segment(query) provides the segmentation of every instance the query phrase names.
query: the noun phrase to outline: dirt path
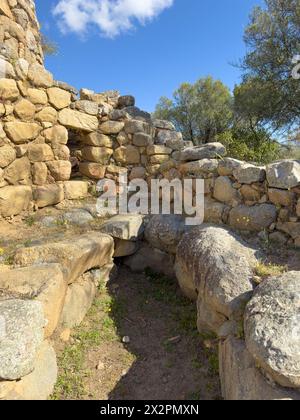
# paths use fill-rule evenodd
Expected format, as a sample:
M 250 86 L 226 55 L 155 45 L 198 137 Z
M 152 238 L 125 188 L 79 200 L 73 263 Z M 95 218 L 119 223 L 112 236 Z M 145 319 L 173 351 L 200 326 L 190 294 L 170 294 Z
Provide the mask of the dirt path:
M 200 336 L 196 328 L 196 306 L 184 298 L 174 281 L 148 273 L 144 275 L 136 274 L 121 266 L 115 280 L 106 287 L 102 285 L 98 298 L 83 324 L 72 336 L 71 342 L 59 356 L 60 376 L 53 399 L 115 400 L 140 399 L 159 400 L 165 399 L 178 400 L 193 399 L 197 400 L 220 399 L 220 391 L 218 375 L 217 342 L 210 337 Z

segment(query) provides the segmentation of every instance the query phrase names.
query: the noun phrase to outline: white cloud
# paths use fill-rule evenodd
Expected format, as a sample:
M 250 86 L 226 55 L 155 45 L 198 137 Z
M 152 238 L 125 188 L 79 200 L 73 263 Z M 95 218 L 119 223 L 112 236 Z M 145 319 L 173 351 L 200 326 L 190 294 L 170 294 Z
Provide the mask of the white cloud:
M 81 34 L 85 32 L 90 24 L 96 25 L 104 36 L 113 38 L 121 33 L 133 28 L 136 22 L 144 24 L 157 16 L 164 10 L 172 6 L 175 0 L 60 0 L 52 12 L 58 18 L 58 22 L 63 32 L 72 31 Z

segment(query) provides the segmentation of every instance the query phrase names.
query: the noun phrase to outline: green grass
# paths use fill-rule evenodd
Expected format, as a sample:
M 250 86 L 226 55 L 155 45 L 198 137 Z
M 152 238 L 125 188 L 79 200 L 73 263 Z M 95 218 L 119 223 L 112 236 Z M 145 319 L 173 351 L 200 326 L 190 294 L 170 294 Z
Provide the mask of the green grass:
M 27 226 L 32 227 L 36 222 L 36 220 L 34 216 L 28 216 L 24 221 Z
M 255 270 L 255 274 L 263 279 L 265 279 L 272 276 L 277 276 L 282 274 L 286 272 L 288 267 L 279 265 L 268 263 L 260 262 L 256 265 Z
M 88 350 L 99 347 L 103 342 L 116 341 L 120 340 L 117 333 L 117 327 L 115 322 L 110 315 L 114 310 L 117 305 L 113 297 L 109 296 L 106 287 L 100 285 L 99 294 L 81 326 L 76 329 L 72 335 L 72 344 L 68 344 L 58 359 L 60 374 L 53 394 L 51 399 L 56 400 L 73 400 L 84 399 L 87 395 L 87 391 L 85 388 L 85 380 L 90 376 L 91 372 L 85 368 L 85 356 Z M 123 309 L 122 307 L 117 313 L 122 313 Z

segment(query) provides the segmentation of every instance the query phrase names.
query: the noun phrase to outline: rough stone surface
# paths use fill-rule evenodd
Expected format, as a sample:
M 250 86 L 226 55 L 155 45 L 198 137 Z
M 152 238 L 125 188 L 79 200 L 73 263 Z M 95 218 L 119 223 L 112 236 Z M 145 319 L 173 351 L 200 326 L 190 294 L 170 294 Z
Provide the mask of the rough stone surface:
M 220 176 L 229 176 L 233 175 L 233 172 L 243 166 L 245 162 L 240 161 L 232 158 L 224 158 L 220 160 L 218 168 L 218 172 Z
M 0 168 L 4 168 L 11 164 L 16 158 L 16 152 L 14 148 L 9 145 L 5 145 L 1 147 L 0 148 Z
M 98 121 L 97 117 L 85 114 L 78 111 L 68 109 L 64 109 L 59 112 L 59 121 L 61 125 L 74 129 L 80 130 L 84 132 L 90 132 L 97 131 L 98 127 Z
M 182 151 L 181 150 L 180 159 L 182 161 L 196 161 L 204 159 L 214 159 L 217 157 L 224 156 L 226 153 L 226 148 L 220 143 L 209 143 L 202 146 L 197 147 L 187 148 Z
M 15 255 L 15 264 L 22 266 L 26 266 L 31 264 L 54 263 L 61 264 L 66 281 L 71 284 L 85 272 L 93 268 L 100 267 L 110 262 L 114 251 L 114 244 L 113 240 L 110 236 L 99 233 L 93 232 L 88 234 L 73 238 L 69 240 L 45 244 L 37 246 L 18 249 Z
M 50 184 L 52 185 L 39 186 L 34 188 L 33 195 L 34 200 L 38 208 L 42 208 L 60 203 L 64 198 L 64 192 L 63 187 L 64 186 L 60 185 Z
M 183 237 L 178 247 L 175 267 L 178 281 L 184 293 L 194 300 L 198 298 L 198 328 L 207 327 L 217 332 L 221 325 L 228 319 L 239 319 L 243 314 L 244 306 L 251 296 L 253 288 L 252 278 L 253 274 L 253 269 L 257 263 L 254 250 L 249 248 L 238 236 L 223 228 L 208 226 L 202 226 L 193 229 Z M 210 319 L 207 319 L 207 314 L 210 314 Z
M 267 168 L 267 180 L 270 187 L 282 189 L 289 189 L 298 186 L 300 183 L 300 161 L 287 160 L 268 165 Z
M 127 214 L 129 215 L 118 215 L 113 217 L 101 226 L 101 232 L 105 233 L 112 236 L 113 238 L 120 239 L 128 241 L 135 241 L 139 239 L 143 235 L 145 227 L 144 226 L 144 217 L 141 215 Z
M 79 167 L 80 172 L 84 175 L 93 179 L 102 179 L 105 177 L 106 167 L 101 164 L 97 163 L 87 162 L 80 162 Z
M 5 301 L 0 301 L 0 311 L 2 323 L 5 332 L 0 341 L 0 378 L 6 380 L 17 380 L 27 375 L 33 371 L 36 357 L 38 349 L 43 341 L 45 321 L 41 302 L 17 300 L 7 300 Z
M 53 392 L 58 376 L 58 370 L 55 351 L 48 341 L 44 341 L 39 350 L 35 362 L 33 372 L 26 376 L 16 383 L 13 390 L 7 395 L 5 399 L 10 400 L 26 400 L 30 401 L 35 400 L 47 400 Z
M 5 124 L 5 130 L 9 138 L 16 144 L 20 144 L 25 143 L 36 138 L 41 130 L 41 128 L 38 124 L 34 123 L 15 121 L 13 122 L 9 122 Z
M 254 296 L 247 306 L 245 317 L 245 330 L 246 344 L 248 349 L 258 364 L 279 384 L 284 387 L 300 388 L 300 342 L 299 338 L 300 332 L 300 276 L 299 272 L 290 272 L 280 276 L 271 278 L 261 284 L 256 290 Z
M 7 217 L 17 215 L 28 209 L 30 205 L 32 198 L 32 190 L 30 186 L 8 186 L 0 189 L 0 216 Z
M 220 344 L 219 356 L 220 366 L 220 373 L 222 392 L 223 398 L 228 401 L 250 401 L 289 400 L 300 400 L 300 393 L 277 386 L 267 380 L 256 366 L 255 362 L 251 355 L 247 350 L 244 341 L 238 339 L 233 337 L 230 337 Z
M 81 276 L 79 280 L 75 283 L 69 286 L 68 289 L 64 306 L 61 318 L 61 325 L 65 328 L 73 328 L 80 325 L 84 319 L 87 313 L 91 307 L 95 298 L 97 290 L 97 285 L 94 279 L 94 274 L 92 271 Z
M 134 254 L 138 251 L 139 247 L 139 243 L 136 241 L 128 241 L 120 239 L 115 239 L 115 245 L 114 258 L 117 258 L 130 256 Z
M 64 280 L 62 272 L 59 265 L 53 265 L 36 266 L 6 271 L 5 273 L 0 273 L 0 288 L 5 292 L 17 293 L 23 299 L 34 299 L 41 302 L 47 323 L 45 330 L 45 336 L 46 338 L 51 336 L 57 327 L 66 293 L 67 285 Z
M 264 181 L 266 177 L 266 173 L 265 168 L 245 163 L 233 171 L 233 174 L 239 183 L 244 184 L 251 184 L 257 182 L 262 182 Z
M 47 90 L 48 95 L 50 104 L 54 106 L 56 109 L 60 110 L 69 106 L 71 102 L 71 96 L 70 92 L 68 92 L 62 89 L 55 87 L 54 87 Z
M 277 213 L 276 206 L 269 204 L 262 204 L 260 205 L 256 205 L 252 207 L 249 207 L 245 205 L 241 205 L 234 208 L 230 211 L 229 222 L 230 226 L 235 229 L 249 231 L 259 232 L 270 227 L 270 225 L 276 221 Z
M 221 202 L 229 204 L 235 204 L 239 202 L 240 201 L 240 197 L 237 190 L 233 188 L 233 184 L 229 177 L 218 177 L 215 182 L 214 191 L 214 198 Z
M 65 181 L 64 186 L 65 198 L 69 200 L 81 199 L 87 197 L 88 193 L 88 182 L 82 181 Z
M 216 173 L 219 165 L 218 160 L 214 159 L 203 159 L 203 160 L 192 162 L 185 163 L 181 165 L 180 169 L 183 174 L 186 175 L 190 174 L 193 175 L 200 175 L 212 173 Z
M 175 254 L 179 243 L 181 239 L 187 228 L 185 224 L 185 220 L 183 217 L 174 215 L 157 215 L 151 217 L 150 222 L 147 224 L 145 232 L 145 237 L 147 241 L 152 247 L 168 253 Z

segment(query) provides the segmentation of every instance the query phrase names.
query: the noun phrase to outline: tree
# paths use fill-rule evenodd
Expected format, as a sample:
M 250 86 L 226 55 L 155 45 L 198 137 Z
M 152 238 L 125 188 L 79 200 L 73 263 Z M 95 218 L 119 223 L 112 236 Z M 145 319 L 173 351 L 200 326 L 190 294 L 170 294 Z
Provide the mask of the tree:
M 269 132 L 265 129 L 259 128 L 254 129 L 244 124 L 239 124 L 237 123 L 228 131 L 221 134 L 216 137 L 216 141 L 220 142 L 226 146 L 228 156 L 238 159 L 259 164 L 266 164 L 275 161 L 281 157 L 282 149 L 281 145 L 271 137 Z
M 211 76 L 198 80 L 195 84 L 183 83 L 174 93 L 172 99 L 162 97 L 156 108 L 155 117 L 169 120 L 173 122 L 178 130 L 182 132 L 185 140 L 192 141 L 195 145 L 214 141 L 215 136 L 228 130 L 233 122 L 232 96 L 229 89 L 220 81 L 213 80 Z
M 300 0 L 265 0 L 266 8 L 257 7 L 253 10 L 248 27 L 245 32 L 245 40 L 248 50 L 242 65 L 244 72 L 243 84 L 235 91 L 237 111 L 243 117 L 249 115 L 253 123 L 256 118 L 256 124 L 271 127 L 275 130 L 295 128 L 300 122 L 300 81 L 292 77 L 293 65 L 293 58 L 300 53 Z

